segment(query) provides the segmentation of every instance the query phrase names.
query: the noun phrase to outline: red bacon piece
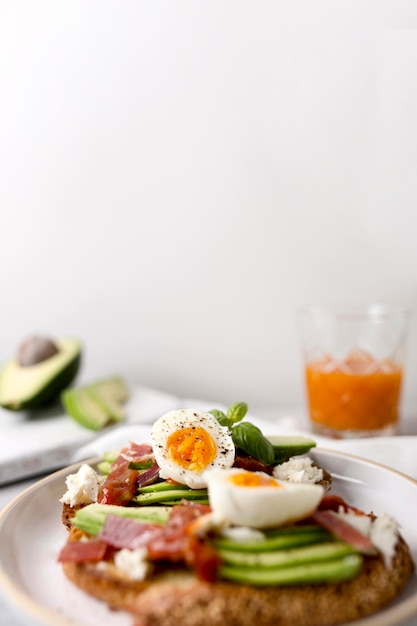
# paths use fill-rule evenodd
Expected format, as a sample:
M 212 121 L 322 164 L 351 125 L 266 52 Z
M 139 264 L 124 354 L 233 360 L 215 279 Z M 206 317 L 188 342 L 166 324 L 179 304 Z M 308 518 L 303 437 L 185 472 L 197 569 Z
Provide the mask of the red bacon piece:
M 159 473 L 160 469 L 157 463 L 154 463 L 150 468 L 140 473 L 138 477 L 138 487 L 143 487 L 155 483 L 159 477 Z
M 106 504 L 123 505 L 128 503 L 135 495 L 138 475 L 138 471 L 128 468 L 130 461 L 125 458 L 120 454 L 113 464 L 110 472 L 100 490 L 98 500 L 99 503 Z
M 363 511 L 346 503 L 346 502 L 341 496 L 330 494 L 325 494 L 322 499 L 318 507 L 319 510 L 332 510 L 337 512 L 341 509 L 345 512 L 351 511 L 358 515 L 367 515 Z
M 110 471 L 106 479 L 99 492 L 98 502 L 104 504 L 125 505 L 135 496 L 136 492 L 139 473 L 138 470 L 129 469 L 130 462 L 140 462 L 149 459 L 152 454 L 152 448 L 147 444 L 137 444 L 130 442 L 126 448 L 122 449 L 119 455 L 113 463 Z
M 64 545 L 59 555 L 58 560 L 60 562 L 75 562 L 73 563 L 88 561 L 100 561 L 104 559 L 107 549 L 107 544 L 99 540 L 91 540 L 87 541 L 71 541 Z
M 376 551 L 369 537 L 361 532 L 347 521 L 339 516 L 333 510 L 317 510 L 312 514 L 312 518 L 319 524 L 341 540 L 344 541 L 362 553 L 368 555 L 375 554 Z
M 137 520 L 121 517 L 117 515 L 107 515 L 103 526 L 98 536 L 98 539 L 118 549 L 124 548 L 135 549 L 144 546 L 154 537 L 160 533 L 163 528 L 161 524 L 144 523 Z
M 185 501 L 180 505 L 174 506 L 169 519 L 160 534 L 151 539 L 147 546 L 148 555 L 151 560 L 167 560 L 173 562 L 183 561 L 195 570 L 196 574 L 202 579 L 211 582 L 216 579 L 218 568 L 220 564 L 220 560 L 214 548 L 192 532 L 193 522 L 200 517 L 211 511 L 209 506 Z
M 340 496 L 331 494 L 325 494 L 319 504 L 318 508 L 321 510 L 332 510 L 336 512 L 342 508 L 345 513 L 348 509 L 348 506 L 344 499 Z
M 236 455 L 234 462 L 233 467 L 255 472 L 263 472 L 272 475 L 273 470 L 273 466 L 266 466 L 263 462 L 256 458 L 239 452 Z
M 184 504 L 173 506 L 168 522 L 165 525 L 162 532 L 149 542 L 147 547 L 149 557 L 153 560 L 163 560 L 178 561 L 183 559 L 186 552 L 189 539 L 187 527 L 200 516 L 210 511 L 210 507 L 207 505 L 194 504 L 188 501 L 184 501 Z
M 138 462 L 146 460 L 153 455 L 152 448 L 149 444 L 138 444 L 130 441 L 127 447 L 126 447 L 120 452 L 132 462 Z
M 197 576 L 202 580 L 209 582 L 214 582 L 217 578 L 217 573 L 222 561 L 212 545 L 200 539 L 194 535 L 190 535 L 185 557 L 185 561 L 189 566 L 193 568 Z

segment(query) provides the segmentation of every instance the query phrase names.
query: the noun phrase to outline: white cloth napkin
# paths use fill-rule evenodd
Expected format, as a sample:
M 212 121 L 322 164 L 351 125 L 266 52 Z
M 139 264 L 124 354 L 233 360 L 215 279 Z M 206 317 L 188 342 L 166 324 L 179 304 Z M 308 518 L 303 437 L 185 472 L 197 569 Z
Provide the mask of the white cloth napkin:
M 258 417 L 249 413 L 246 418 L 258 426 L 266 434 L 302 435 L 313 438 L 320 447 L 355 455 L 390 467 L 417 480 L 417 436 L 372 437 L 368 438 L 338 440 L 315 435 L 308 431 L 302 419 L 287 414 L 272 420 Z M 169 410 L 184 408 L 196 408 L 208 410 L 213 408 L 224 409 L 221 404 L 193 398 L 179 398 L 165 392 L 144 387 L 139 387 L 134 389 L 127 407 L 127 422 L 96 438 L 79 449 L 74 456 L 75 462 L 101 454 L 107 450 L 118 449 L 130 441 L 148 441 L 152 422 Z

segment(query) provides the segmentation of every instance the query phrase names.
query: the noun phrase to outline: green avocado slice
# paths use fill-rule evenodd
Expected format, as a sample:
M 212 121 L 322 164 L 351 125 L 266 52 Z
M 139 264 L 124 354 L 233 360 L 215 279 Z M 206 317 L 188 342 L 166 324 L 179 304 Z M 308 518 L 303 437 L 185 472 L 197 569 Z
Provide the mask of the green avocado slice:
M 275 463 L 279 463 L 293 456 L 302 455 L 308 453 L 310 449 L 316 446 L 316 442 L 314 440 L 304 436 L 294 435 L 267 435 L 267 438 L 273 446 Z
M 270 585 L 291 585 L 336 582 L 351 579 L 357 575 L 363 564 L 363 557 L 358 554 L 349 554 L 341 557 L 317 562 L 299 563 L 283 567 L 262 568 L 256 567 L 240 567 L 228 565 L 223 565 L 220 569 L 220 576 L 226 579 L 245 584 L 265 586 Z
M 65 410 L 73 419 L 83 426 L 92 430 L 98 430 L 104 428 L 108 423 L 121 422 L 125 417 L 124 404 L 128 398 L 129 393 L 128 388 L 124 381 L 119 377 L 114 377 L 94 382 L 91 384 L 76 388 L 65 389 L 61 395 L 61 400 Z
M 120 377 L 114 377 L 100 381 L 99 381 L 89 386 L 89 392 L 91 396 L 101 407 L 108 415 L 111 421 L 117 422 L 121 421 L 126 417 L 126 413 L 123 404 L 127 401 L 129 393 L 126 385 Z
M 98 430 L 105 427 L 110 420 L 110 416 L 103 406 L 96 402 L 89 388 L 85 387 L 81 388 L 73 388 L 64 390 L 60 397 L 64 408 L 68 414 L 81 425 L 92 430 Z
M 82 346 L 79 340 L 71 337 L 56 341 L 58 353 L 36 364 L 28 366 L 21 366 L 16 358 L 11 359 L 0 369 L 0 406 L 11 411 L 17 411 L 27 409 L 35 409 L 48 404 L 58 397 L 61 391 L 70 385 L 78 373 L 81 362 Z
M 112 514 L 127 518 L 134 519 L 140 522 L 158 523 L 163 524 L 167 522 L 171 511 L 171 507 L 161 506 L 135 507 L 129 507 L 96 503 L 92 503 L 77 510 L 73 520 L 76 527 L 95 536 L 98 535 L 104 524 L 107 515 Z

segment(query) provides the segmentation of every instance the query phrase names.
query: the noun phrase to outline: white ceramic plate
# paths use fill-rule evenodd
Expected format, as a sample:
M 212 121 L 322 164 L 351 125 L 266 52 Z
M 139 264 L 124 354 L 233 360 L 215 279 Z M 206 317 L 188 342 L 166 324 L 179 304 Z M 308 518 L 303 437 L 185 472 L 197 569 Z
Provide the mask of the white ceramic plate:
M 90 598 L 66 580 L 57 561 L 57 555 L 66 538 L 66 532 L 61 522 L 61 506 L 59 499 L 65 490 L 65 476 L 76 470 L 79 464 L 59 471 L 33 485 L 8 505 L 0 515 L 0 585 L 8 600 L 29 623 L 45 626 L 132 626 L 132 619 L 127 615 L 109 611 L 103 603 Z M 388 513 L 396 518 L 417 562 L 417 527 L 416 523 L 417 497 L 417 482 L 383 466 L 338 452 L 317 449 L 311 454 L 317 462 L 328 469 L 334 476 L 334 492 L 340 495 L 353 505 L 376 514 Z M 417 577 L 415 574 L 407 589 L 396 602 L 376 616 L 355 622 L 355 626 L 398 626 L 404 623 L 411 624 L 417 623 Z

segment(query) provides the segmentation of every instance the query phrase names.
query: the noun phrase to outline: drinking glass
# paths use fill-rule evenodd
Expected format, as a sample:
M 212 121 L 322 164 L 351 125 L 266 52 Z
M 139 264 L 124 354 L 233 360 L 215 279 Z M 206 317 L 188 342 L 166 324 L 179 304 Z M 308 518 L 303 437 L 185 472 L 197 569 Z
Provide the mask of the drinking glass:
M 314 306 L 305 308 L 298 312 L 302 345 L 307 403 L 313 432 L 322 435 L 339 438 L 393 435 L 397 433 L 400 418 L 401 400 L 404 372 L 404 359 L 410 314 L 407 309 L 374 304 L 361 308 L 341 308 Z

